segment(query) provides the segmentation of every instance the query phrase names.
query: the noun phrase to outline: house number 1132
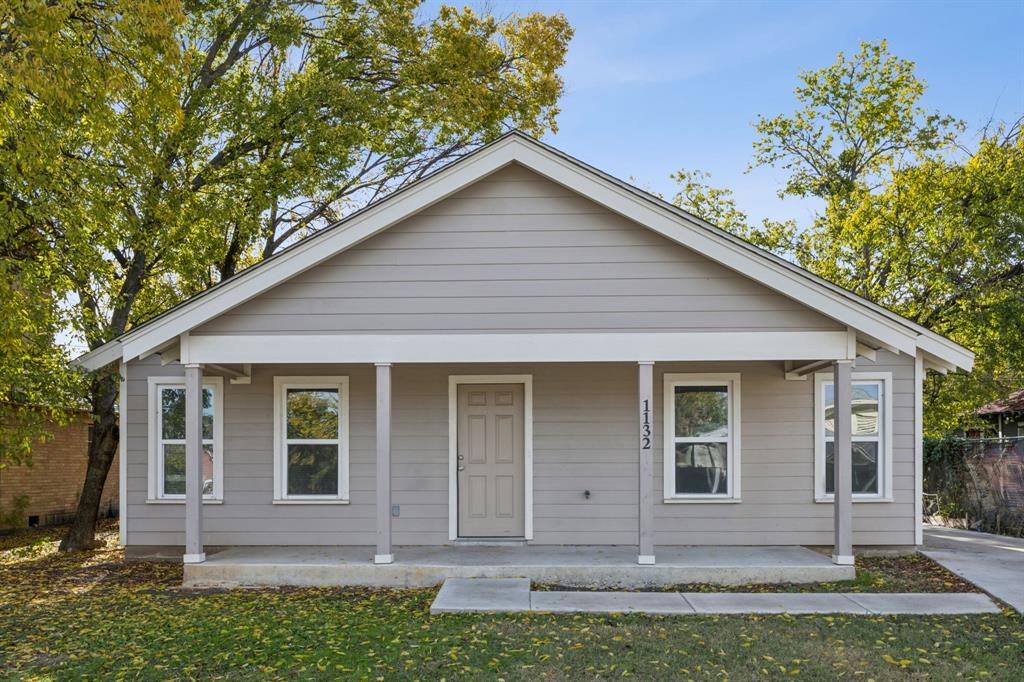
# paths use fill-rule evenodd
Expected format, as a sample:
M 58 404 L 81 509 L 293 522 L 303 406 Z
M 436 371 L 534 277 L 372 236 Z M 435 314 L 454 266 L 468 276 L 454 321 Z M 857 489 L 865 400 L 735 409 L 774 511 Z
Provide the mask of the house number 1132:
M 648 398 L 642 401 L 641 418 L 641 450 L 651 450 L 651 436 L 652 434 L 650 420 L 650 407 Z

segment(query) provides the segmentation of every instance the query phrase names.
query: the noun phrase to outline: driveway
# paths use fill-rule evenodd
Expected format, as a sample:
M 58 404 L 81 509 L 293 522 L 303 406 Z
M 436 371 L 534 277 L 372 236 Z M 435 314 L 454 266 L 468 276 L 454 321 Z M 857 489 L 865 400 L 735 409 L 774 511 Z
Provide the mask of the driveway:
M 926 525 L 924 529 L 924 544 L 923 553 L 943 566 L 1013 607 L 1019 612 L 1024 612 L 1024 540 L 991 534 Z

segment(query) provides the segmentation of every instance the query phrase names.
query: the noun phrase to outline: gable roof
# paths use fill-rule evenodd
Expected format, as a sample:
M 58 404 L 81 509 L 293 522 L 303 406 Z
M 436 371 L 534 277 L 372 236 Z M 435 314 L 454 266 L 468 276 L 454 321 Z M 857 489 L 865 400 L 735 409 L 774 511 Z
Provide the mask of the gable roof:
M 75 362 L 92 370 L 122 358 L 127 361 L 156 351 L 190 330 L 290 278 L 383 231 L 411 215 L 446 198 L 482 178 L 515 162 L 653 231 L 840 322 L 853 329 L 869 344 L 914 355 L 920 348 L 930 364 L 944 370 L 973 367 L 973 352 L 930 330 L 850 292 L 650 194 L 632 186 L 520 132 L 512 131 L 457 161 L 380 200 L 172 308 L 81 357 Z

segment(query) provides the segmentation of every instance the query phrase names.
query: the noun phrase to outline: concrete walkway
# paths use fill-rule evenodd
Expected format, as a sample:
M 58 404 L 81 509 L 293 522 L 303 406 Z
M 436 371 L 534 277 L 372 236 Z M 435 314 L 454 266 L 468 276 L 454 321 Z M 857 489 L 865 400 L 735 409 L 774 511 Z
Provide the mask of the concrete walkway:
M 448 578 L 429 609 L 432 614 L 476 612 L 627 613 L 671 615 L 728 614 L 792 614 L 929 615 L 999 613 L 1000 609 L 987 595 L 975 593 L 913 594 L 815 593 L 688 593 L 666 592 L 546 592 L 530 591 L 530 581 L 525 579 Z
M 971 531 L 952 529 L 939 526 L 925 526 L 923 553 L 941 565 L 1011 606 L 1019 612 L 1024 613 L 1024 539 L 1015 538 Z

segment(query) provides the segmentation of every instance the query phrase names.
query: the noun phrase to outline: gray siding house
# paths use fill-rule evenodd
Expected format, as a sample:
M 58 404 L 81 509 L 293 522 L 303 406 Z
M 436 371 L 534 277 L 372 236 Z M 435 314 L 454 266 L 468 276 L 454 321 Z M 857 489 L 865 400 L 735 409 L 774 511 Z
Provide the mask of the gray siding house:
M 635 566 L 649 567 L 683 546 L 831 546 L 835 565 L 852 565 L 854 546 L 911 547 L 921 543 L 921 383 L 925 372 L 972 368 L 970 351 L 523 134 L 511 134 L 161 315 L 78 360 L 88 368 L 122 363 L 121 540 L 131 553 L 178 552 L 191 567 L 209 563 L 208 548 L 265 548 L 268 556 L 284 547 L 366 548 L 366 569 L 383 568 L 424 550 L 485 542 L 536 552 L 535 547 L 626 547 Z

